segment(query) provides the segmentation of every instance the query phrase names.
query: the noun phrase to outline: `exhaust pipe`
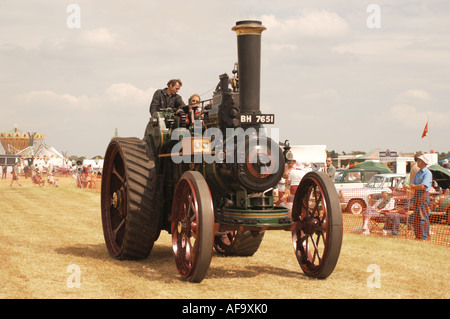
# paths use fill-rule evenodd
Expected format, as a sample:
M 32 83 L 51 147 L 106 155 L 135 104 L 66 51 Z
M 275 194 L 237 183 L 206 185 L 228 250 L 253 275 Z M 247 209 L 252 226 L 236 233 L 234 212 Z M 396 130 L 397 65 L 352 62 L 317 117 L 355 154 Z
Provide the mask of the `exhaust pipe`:
M 237 35 L 238 61 L 239 87 L 239 98 L 240 112 L 250 114 L 260 114 L 260 104 L 261 52 L 261 35 L 265 28 L 260 21 L 248 20 L 243 21 L 238 21 L 232 29 Z

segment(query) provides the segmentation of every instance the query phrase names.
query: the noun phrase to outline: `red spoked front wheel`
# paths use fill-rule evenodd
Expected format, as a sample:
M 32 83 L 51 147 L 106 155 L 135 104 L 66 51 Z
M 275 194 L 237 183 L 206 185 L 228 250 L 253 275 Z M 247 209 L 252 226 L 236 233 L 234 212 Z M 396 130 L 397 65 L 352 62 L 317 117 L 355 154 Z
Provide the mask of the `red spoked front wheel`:
M 171 223 L 171 227 L 173 251 L 176 265 L 179 272 L 184 278 L 191 282 L 201 282 L 204 278 L 209 267 L 212 255 L 214 239 L 214 210 L 211 196 L 209 188 L 204 178 L 199 172 L 193 171 L 188 171 L 183 174 L 176 187 L 172 208 Z
M 329 177 L 325 174 L 321 172 L 310 172 L 304 176 L 297 190 L 294 200 L 292 214 L 293 221 L 300 221 L 301 229 L 293 230 L 292 235 L 293 243 L 295 254 L 302 270 L 307 276 L 322 279 L 328 277 L 333 271 L 337 263 L 341 249 L 343 228 L 342 227 L 342 215 L 338 196 L 334 185 Z

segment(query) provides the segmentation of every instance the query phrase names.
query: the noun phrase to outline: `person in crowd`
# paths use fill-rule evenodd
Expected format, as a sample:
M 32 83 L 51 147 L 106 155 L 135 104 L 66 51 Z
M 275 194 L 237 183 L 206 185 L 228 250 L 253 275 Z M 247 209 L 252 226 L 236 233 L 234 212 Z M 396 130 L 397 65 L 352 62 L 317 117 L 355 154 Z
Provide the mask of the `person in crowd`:
M 312 162 L 312 171 L 321 171 L 321 168 L 319 164 Z
M 2 167 L 2 179 L 6 179 L 7 177 L 7 167 L 6 162 Z
M 416 153 L 414 157 L 414 161 L 411 165 L 411 167 L 409 175 L 409 181 L 411 182 L 413 181 L 415 176 L 420 169 L 418 166 L 417 162 L 420 155 Z
M 36 169 L 34 172 L 33 176 L 32 174 L 32 179 L 33 183 L 39 186 L 39 187 L 43 187 L 45 184 L 45 180 L 43 179 L 39 169 Z
M 96 182 L 98 173 L 95 171 L 91 171 L 89 175 L 89 177 L 88 186 L 90 190 L 95 190 L 97 187 Z
M 406 205 L 397 212 L 388 212 L 385 214 L 386 220 L 383 231 L 383 235 L 387 235 L 390 233 L 393 235 L 398 235 L 399 230 L 399 226 L 401 222 L 407 222 L 409 217 L 412 215 L 413 211 L 409 210 L 413 208 L 412 201 L 410 201 L 411 203 L 407 205 Z M 406 226 L 409 227 L 409 225 Z
M 52 186 L 59 187 L 57 180 L 57 179 L 54 178 L 53 173 L 49 172 L 47 175 L 48 183 L 49 186 Z
M 186 106 L 181 97 L 178 93 L 181 88 L 182 84 L 181 80 L 177 79 L 171 79 L 167 84 L 167 88 L 156 90 L 151 101 L 149 110 L 151 115 L 156 112 L 160 111 L 164 109 L 171 108 L 176 110 L 182 108 Z
M 333 161 L 331 157 L 327 157 L 326 162 L 326 171 L 327 175 L 331 178 L 333 182 L 335 181 L 335 177 L 336 169 L 333 165 L 332 163 Z
M 445 159 L 443 162 L 443 163 L 442 167 L 448 169 L 450 169 L 450 167 L 448 159 Z
M 286 186 L 289 186 L 289 191 L 290 195 L 295 195 L 297 189 L 299 185 L 301 180 L 306 173 L 302 164 L 296 161 L 295 161 L 292 168 L 289 172 L 288 179 Z
M 16 182 L 19 186 L 23 186 L 22 185 L 19 181 L 19 164 L 18 162 L 13 166 L 12 173 L 12 180 L 10 184 L 10 187 L 12 187 L 14 182 Z
M 302 170 L 303 170 L 305 174 L 309 172 L 313 171 L 312 165 L 311 162 L 307 161 L 305 162 L 303 162 L 303 166 Z
M 306 173 L 303 169 L 304 169 L 303 164 L 294 159 L 286 165 L 285 172 L 283 176 L 285 179 L 285 192 L 282 198 L 280 196 L 280 200 L 286 203 L 286 206 L 291 214 L 292 209 L 293 201 L 296 192 L 301 180 Z
M 421 155 L 417 161 L 417 165 L 420 169 L 417 173 L 409 186 L 406 187 L 413 191 L 413 207 L 414 212 L 412 216 L 413 226 L 416 239 L 430 240 L 429 206 L 430 198 L 430 190 L 432 186 L 432 174 L 427 166 L 430 162 L 428 158 L 424 155 Z
M 88 184 L 88 181 L 89 167 L 84 165 L 81 170 L 80 175 L 80 188 L 85 189 L 83 188 L 87 188 Z
M 294 167 L 295 160 L 294 160 L 287 162 L 285 165 L 285 169 L 281 179 L 279 182 L 277 186 L 279 189 L 278 193 L 279 197 L 279 205 L 290 208 L 291 206 L 288 202 L 290 194 L 290 183 L 289 176 L 290 172 Z
M 285 179 L 286 174 L 283 174 L 282 178 L 280 180 L 274 190 L 274 197 L 276 192 L 276 202 L 274 198 L 274 203 L 276 203 L 276 205 L 282 206 L 286 206 L 287 197 L 284 196 L 286 191 L 286 177 Z M 289 164 L 287 162 L 285 165 L 285 173 L 288 169 Z
M 381 194 L 381 198 L 376 201 L 371 207 L 370 204 L 363 213 L 363 225 L 362 229 L 364 235 L 370 235 L 370 219 L 375 218 L 379 218 L 386 219 L 386 215 L 381 211 L 387 211 L 395 209 L 395 201 L 391 193 L 384 191 Z

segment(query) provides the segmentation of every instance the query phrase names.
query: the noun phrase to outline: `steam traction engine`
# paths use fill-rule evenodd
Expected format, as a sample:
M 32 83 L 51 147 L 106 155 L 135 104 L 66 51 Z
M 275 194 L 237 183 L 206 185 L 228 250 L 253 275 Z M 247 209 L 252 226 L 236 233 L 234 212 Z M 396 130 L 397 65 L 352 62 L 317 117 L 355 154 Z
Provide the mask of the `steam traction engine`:
M 326 278 L 333 272 L 338 259 L 342 241 L 342 219 L 338 197 L 331 179 L 322 172 L 311 172 L 304 176 L 295 195 L 291 217 L 287 208 L 274 206 L 273 189 L 283 175 L 286 160 L 290 159 L 289 147 L 282 148 L 271 139 L 261 134 L 262 122 L 273 124 L 273 115 L 261 114 L 259 104 L 261 35 L 265 28 L 259 21 L 239 21 L 232 29 L 237 33 L 238 51 L 238 69 L 231 80 L 226 73 L 221 75 L 211 103 L 204 106 L 201 117 L 194 125 L 185 121 L 189 115 L 180 110 L 165 109 L 153 114 L 146 128 L 144 138 L 113 138 L 105 153 L 101 197 L 102 221 L 106 245 L 111 256 L 120 259 L 140 259 L 148 256 L 161 231 L 165 230 L 172 234 L 173 252 L 177 268 L 181 276 L 192 282 L 202 282 L 209 267 L 214 247 L 220 255 L 251 256 L 258 250 L 266 230 L 291 230 L 294 251 L 303 272 L 309 277 Z

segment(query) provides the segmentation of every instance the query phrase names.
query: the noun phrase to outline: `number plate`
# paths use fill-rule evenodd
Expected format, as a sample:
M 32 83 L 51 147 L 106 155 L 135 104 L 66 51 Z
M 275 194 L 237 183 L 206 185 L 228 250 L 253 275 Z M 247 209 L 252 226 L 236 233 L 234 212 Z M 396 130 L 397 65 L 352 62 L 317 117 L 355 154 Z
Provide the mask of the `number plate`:
M 246 124 L 274 124 L 274 114 L 240 114 L 240 122 Z

